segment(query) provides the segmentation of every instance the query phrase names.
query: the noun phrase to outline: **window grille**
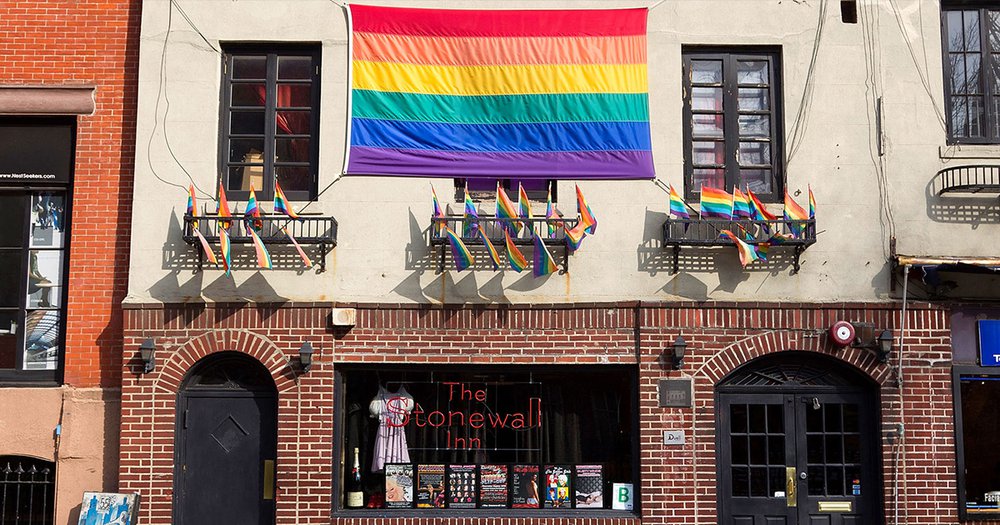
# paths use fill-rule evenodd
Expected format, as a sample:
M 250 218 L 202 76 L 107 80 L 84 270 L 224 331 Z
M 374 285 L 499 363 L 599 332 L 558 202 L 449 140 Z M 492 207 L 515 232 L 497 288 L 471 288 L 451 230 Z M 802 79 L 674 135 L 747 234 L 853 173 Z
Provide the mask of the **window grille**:
M 31 458 L 14 456 L 0 456 L 0 525 L 47 525 L 53 523 L 54 498 L 54 464 L 46 461 Z

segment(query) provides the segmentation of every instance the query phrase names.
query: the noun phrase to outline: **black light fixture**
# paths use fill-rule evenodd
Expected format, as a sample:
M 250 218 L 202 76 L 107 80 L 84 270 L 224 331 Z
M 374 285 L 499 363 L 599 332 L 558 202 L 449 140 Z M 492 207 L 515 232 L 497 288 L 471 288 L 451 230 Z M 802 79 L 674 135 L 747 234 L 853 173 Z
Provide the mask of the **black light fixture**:
M 156 351 L 155 341 L 151 338 L 147 338 L 140 345 L 139 350 L 140 358 L 144 366 L 143 369 L 143 373 L 151 373 L 155 368 L 155 349 Z
M 312 363 L 312 358 L 315 351 L 310 342 L 306 341 L 300 346 L 299 353 L 299 357 L 303 372 L 304 374 L 310 370 Z
M 682 367 L 687 345 L 682 336 L 679 335 L 674 341 L 671 348 L 670 360 L 672 364 L 672 368 L 679 371 Z
M 877 339 L 876 355 L 879 362 L 884 363 L 888 362 L 889 356 L 892 349 L 893 339 L 893 334 L 891 330 L 887 329 L 881 332 Z

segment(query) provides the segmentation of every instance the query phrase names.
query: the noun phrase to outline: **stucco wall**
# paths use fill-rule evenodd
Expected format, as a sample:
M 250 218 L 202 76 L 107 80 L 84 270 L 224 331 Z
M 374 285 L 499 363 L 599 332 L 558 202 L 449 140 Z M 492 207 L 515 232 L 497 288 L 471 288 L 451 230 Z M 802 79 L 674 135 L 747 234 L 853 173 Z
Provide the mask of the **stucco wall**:
M 889 239 L 895 235 L 899 253 L 985 255 L 996 249 L 988 242 L 1000 229 L 988 214 L 959 215 L 962 204 L 931 196 L 930 180 L 945 165 L 989 162 L 998 149 L 947 147 L 944 123 L 940 22 L 937 3 L 925 0 L 864 2 L 859 24 L 842 24 L 837 3 L 765 0 L 723 1 L 666 0 L 649 12 L 649 94 L 654 163 L 659 180 L 683 187 L 681 46 L 698 44 L 782 46 L 786 187 L 803 204 L 810 184 L 818 202 L 818 242 L 803 254 L 801 272 L 793 276 L 788 257 L 741 270 L 734 248 L 682 252 L 697 255 L 696 262 L 677 275 L 670 274 L 671 261 L 659 240 L 668 197 L 650 181 L 580 182 L 601 227 L 570 260 L 570 273 L 537 279 L 519 273 L 484 271 L 436 274 L 436 255 L 425 246 L 431 211 L 430 184 L 448 202 L 454 193 L 452 179 L 349 177 L 336 180 L 342 169 L 347 108 L 347 28 L 344 10 L 328 0 L 243 0 L 239 2 L 188 2 L 182 7 L 201 35 L 163 1 L 143 5 L 134 219 L 128 301 L 323 300 L 417 302 L 557 302 L 635 299 L 798 300 L 885 300 L 889 295 Z M 220 270 L 193 271 L 198 252 L 180 239 L 187 184 L 214 196 L 217 187 L 221 58 L 216 49 L 228 41 L 319 42 L 322 46 L 320 189 L 327 189 L 308 210 L 333 215 L 339 220 L 339 246 L 329 254 L 325 273 L 284 268 L 261 273 L 245 265 L 226 278 Z M 380 3 L 405 6 L 480 8 L 603 8 L 636 6 L 633 1 L 417 1 Z M 882 96 L 884 156 L 877 155 L 874 109 L 878 96 Z M 573 181 L 559 182 L 560 209 L 574 213 Z M 812 75 L 808 75 L 820 20 L 823 24 Z M 973 155 L 976 159 L 941 158 Z M 821 5 L 831 5 L 821 18 Z

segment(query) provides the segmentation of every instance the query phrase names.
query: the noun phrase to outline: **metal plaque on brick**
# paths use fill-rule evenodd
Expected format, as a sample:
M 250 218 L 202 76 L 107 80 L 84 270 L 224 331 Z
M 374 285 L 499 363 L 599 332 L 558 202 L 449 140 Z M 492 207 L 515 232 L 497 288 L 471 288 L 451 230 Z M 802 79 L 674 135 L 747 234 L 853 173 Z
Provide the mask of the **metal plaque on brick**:
M 680 379 L 663 379 L 659 381 L 659 407 L 692 407 L 693 389 L 692 379 L 688 378 Z
M 685 431 L 681 430 L 663 430 L 663 445 L 684 445 L 686 441 Z

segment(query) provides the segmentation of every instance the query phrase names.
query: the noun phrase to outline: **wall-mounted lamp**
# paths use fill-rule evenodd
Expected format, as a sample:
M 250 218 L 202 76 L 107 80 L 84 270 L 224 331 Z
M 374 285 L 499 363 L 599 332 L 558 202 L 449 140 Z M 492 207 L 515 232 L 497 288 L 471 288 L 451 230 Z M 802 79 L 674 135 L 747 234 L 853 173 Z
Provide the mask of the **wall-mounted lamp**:
M 880 363 L 887 363 L 893 346 L 893 332 L 888 329 L 882 330 L 876 338 L 874 334 L 875 330 L 873 325 L 860 323 L 855 325 L 858 330 L 858 336 L 855 340 L 853 346 L 859 348 L 863 348 L 872 352 Z
M 154 340 L 151 338 L 147 338 L 140 345 L 139 350 L 140 358 L 143 364 L 143 373 L 151 373 L 155 368 L 155 352 L 156 348 Z
M 310 370 L 312 363 L 312 358 L 315 351 L 310 342 L 306 341 L 300 346 L 299 353 L 299 357 L 303 372 L 304 374 Z
M 674 341 L 672 345 L 669 349 L 665 349 L 663 358 L 664 362 L 670 361 L 674 370 L 678 370 L 682 368 L 687 345 L 683 337 L 679 335 Z M 670 354 L 666 355 L 669 350 Z
M 891 330 L 887 329 L 881 332 L 877 339 L 876 355 L 879 362 L 884 363 L 888 362 L 889 355 L 892 349 L 893 341 L 893 334 Z

